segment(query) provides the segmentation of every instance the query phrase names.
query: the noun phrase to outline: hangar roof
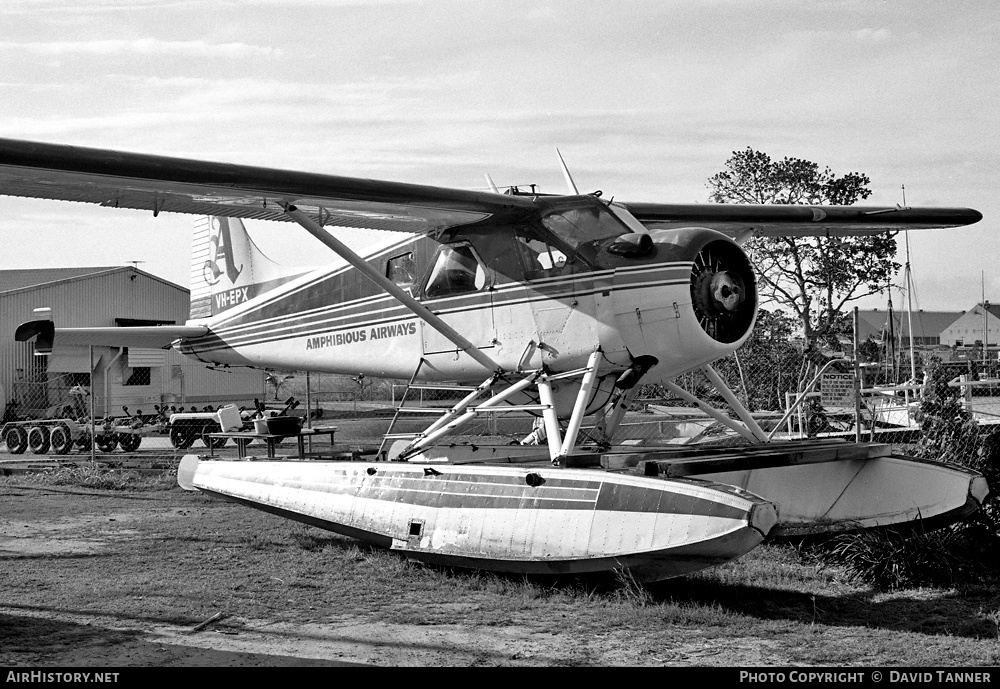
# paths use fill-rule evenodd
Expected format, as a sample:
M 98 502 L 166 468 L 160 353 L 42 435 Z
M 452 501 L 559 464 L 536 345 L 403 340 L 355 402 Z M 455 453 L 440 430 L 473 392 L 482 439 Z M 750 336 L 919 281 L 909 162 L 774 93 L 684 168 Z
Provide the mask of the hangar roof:
M 133 272 L 173 286 L 186 291 L 186 289 L 138 269 L 133 266 L 106 266 L 99 267 L 53 268 L 25 269 L 0 270 L 0 294 L 34 288 L 55 283 L 71 281 L 104 273 L 111 273 L 119 271 Z

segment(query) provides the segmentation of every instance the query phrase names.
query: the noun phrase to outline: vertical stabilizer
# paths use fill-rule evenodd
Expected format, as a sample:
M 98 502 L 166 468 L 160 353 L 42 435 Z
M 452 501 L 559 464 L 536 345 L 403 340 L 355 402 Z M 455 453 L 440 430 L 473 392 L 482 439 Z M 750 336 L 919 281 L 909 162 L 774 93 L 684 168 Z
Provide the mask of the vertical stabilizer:
M 241 220 L 234 218 L 204 216 L 196 219 L 193 236 L 191 278 L 191 319 L 206 318 L 223 312 L 292 279 L 302 273 L 304 269 L 289 269 L 271 260 L 258 249 L 249 236 Z

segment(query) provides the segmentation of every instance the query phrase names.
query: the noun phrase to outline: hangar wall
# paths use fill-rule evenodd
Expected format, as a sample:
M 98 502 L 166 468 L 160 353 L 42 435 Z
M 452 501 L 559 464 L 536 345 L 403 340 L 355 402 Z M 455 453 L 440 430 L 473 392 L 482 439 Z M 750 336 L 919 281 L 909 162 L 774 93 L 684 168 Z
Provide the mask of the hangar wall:
M 184 323 L 189 315 L 189 290 L 130 266 L 88 268 L 0 271 L 0 405 L 7 414 L 11 400 L 16 401 L 19 412 L 34 415 L 67 403 L 71 386 L 89 383 L 90 352 L 88 347 L 59 347 L 58 341 L 51 357 L 35 356 L 33 343 L 14 342 L 16 326 L 33 318 L 34 308 L 49 307 L 57 327 L 114 326 L 133 321 L 144 323 Z M 119 413 L 123 404 L 150 414 L 153 404 L 202 405 L 233 402 L 244 404 L 264 395 L 264 372 L 241 369 L 214 371 L 175 352 L 94 347 L 93 352 L 94 379 L 92 388 L 96 413 Z

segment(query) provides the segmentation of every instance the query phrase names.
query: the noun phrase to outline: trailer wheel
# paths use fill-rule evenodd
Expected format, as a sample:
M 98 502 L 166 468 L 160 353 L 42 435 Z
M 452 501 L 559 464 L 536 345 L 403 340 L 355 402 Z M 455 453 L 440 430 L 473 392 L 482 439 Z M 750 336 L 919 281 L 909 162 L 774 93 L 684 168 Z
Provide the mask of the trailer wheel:
M 182 421 L 171 428 L 170 435 L 171 444 L 178 449 L 186 449 L 190 447 L 194 441 L 197 434 L 194 426 L 188 422 Z
M 115 433 L 105 435 L 100 434 L 95 437 L 96 447 L 103 452 L 108 453 L 113 452 L 118 442 L 116 435 Z
M 50 438 L 49 429 L 44 426 L 37 426 L 31 428 L 28 432 L 28 445 L 33 454 L 46 454 L 50 447 Z
M 68 453 L 73 445 L 72 435 L 68 427 L 61 424 L 52 428 L 50 432 L 50 439 L 52 451 L 58 455 L 64 455 Z
M 88 432 L 81 436 L 76 442 L 77 446 L 81 452 L 89 452 L 92 446 L 91 442 L 91 438 Z
M 214 449 L 219 449 L 225 446 L 228 438 L 210 438 L 208 434 L 221 432 L 221 426 L 217 423 L 207 423 L 202 429 L 201 440 L 206 447 L 210 447 Z
M 22 454 L 28 446 L 27 434 L 23 428 L 19 427 L 12 427 L 5 434 L 5 440 L 8 451 L 12 454 Z
M 117 435 L 119 445 L 124 452 L 134 452 L 139 448 L 142 438 L 140 435 L 132 433 L 122 433 Z

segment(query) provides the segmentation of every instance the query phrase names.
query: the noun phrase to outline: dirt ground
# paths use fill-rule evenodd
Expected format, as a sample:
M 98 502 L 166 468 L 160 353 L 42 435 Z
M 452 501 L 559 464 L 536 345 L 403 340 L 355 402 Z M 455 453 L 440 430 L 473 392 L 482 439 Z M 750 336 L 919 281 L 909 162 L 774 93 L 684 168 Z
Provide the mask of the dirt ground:
M 348 593 L 343 601 L 327 585 L 339 551 L 355 560 L 366 556 L 347 538 L 318 554 L 302 548 L 285 548 L 308 528 L 234 504 L 179 490 L 127 493 L 58 486 L 0 485 L 0 666 L 71 667 L 381 665 L 386 666 L 553 665 L 580 664 L 617 665 L 647 664 L 625 637 L 580 638 L 549 621 L 495 624 L 464 621 L 463 602 L 438 602 L 441 623 L 387 621 L 386 601 L 373 591 L 382 585 L 391 591 L 391 581 L 373 585 L 371 595 Z M 424 603 L 401 597 L 394 602 L 402 609 Z
M 605 589 L 556 585 L 421 566 L 393 553 L 232 503 L 176 488 L 170 480 L 146 490 L 110 490 L 10 479 L 0 479 L 0 668 L 138 668 L 155 667 L 424 666 L 649 666 L 733 668 L 811 666 L 997 666 L 1000 629 L 997 588 L 990 583 L 961 589 L 932 588 L 880 593 L 848 583 L 837 570 L 802 561 L 793 548 L 759 548 L 739 560 L 644 591 L 621 584 Z

